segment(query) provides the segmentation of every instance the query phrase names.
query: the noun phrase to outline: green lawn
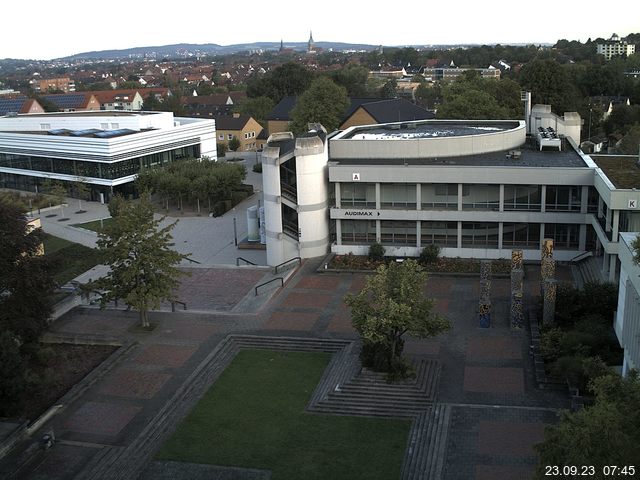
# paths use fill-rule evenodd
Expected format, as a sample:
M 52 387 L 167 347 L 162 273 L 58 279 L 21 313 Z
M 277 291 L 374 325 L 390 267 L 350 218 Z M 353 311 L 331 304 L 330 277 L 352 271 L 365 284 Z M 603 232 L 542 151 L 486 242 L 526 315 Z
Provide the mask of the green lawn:
M 78 244 L 47 234 L 44 241 L 45 255 L 51 259 L 54 279 L 59 285 L 63 285 L 79 275 L 90 269 L 99 263 L 99 256 L 97 250 Z
M 158 453 L 158 459 L 272 470 L 274 480 L 305 479 L 386 480 L 399 477 L 410 424 L 409 420 L 396 420 L 342 416 L 329 416 L 305 413 L 304 409 L 330 359 L 329 354 L 293 352 L 286 353 L 256 350 L 240 352 L 234 360 Z
M 111 223 L 114 220 L 110 217 L 102 220 L 97 220 L 80 224 L 75 224 L 71 226 L 73 226 L 82 228 L 93 231 L 99 233 L 103 227 L 105 227 Z

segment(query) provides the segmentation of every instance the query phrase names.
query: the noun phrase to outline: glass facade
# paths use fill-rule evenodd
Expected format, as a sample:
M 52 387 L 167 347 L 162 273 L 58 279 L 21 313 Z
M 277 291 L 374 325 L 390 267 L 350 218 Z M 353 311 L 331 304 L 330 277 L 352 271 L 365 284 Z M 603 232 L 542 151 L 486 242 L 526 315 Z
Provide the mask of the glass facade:
M 380 184 L 381 208 L 402 209 L 416 209 L 416 184 L 389 184 L 384 183 Z
M 462 222 L 462 248 L 491 248 L 498 249 L 499 227 L 498 223 L 488 222 Z
M 107 179 L 112 180 L 136 174 L 140 171 L 141 167 L 149 167 L 189 158 L 200 158 L 200 144 L 191 146 L 182 147 L 163 152 L 151 154 L 119 161 L 105 162 L 95 162 L 44 157 L 28 156 L 0 153 L 0 167 L 37 171 L 47 173 L 60 174 Z
M 441 247 L 457 247 L 458 230 L 457 226 L 458 222 L 454 221 L 450 222 L 422 221 L 421 224 L 421 245 L 435 244 Z
M 498 211 L 500 202 L 500 185 L 478 184 L 463 185 L 463 210 L 481 210 Z
M 541 191 L 542 189 L 540 185 L 504 185 L 504 211 L 541 211 Z
M 342 243 L 347 245 L 352 244 L 371 244 L 376 242 L 376 221 L 356 220 L 341 220 L 341 237 Z
M 577 250 L 579 246 L 579 233 L 580 225 L 572 224 L 551 224 L 547 223 L 545 226 L 545 237 L 550 238 L 554 240 L 554 248 L 559 249 L 564 249 Z
M 503 223 L 502 244 L 503 248 L 510 248 L 514 247 L 528 249 L 538 249 L 540 246 L 540 224 L 534 223 Z
M 417 246 L 416 225 L 416 221 L 398 221 L 390 220 L 388 221 L 381 221 L 381 243 L 385 245 L 398 245 Z
M 376 208 L 376 193 L 375 184 L 371 183 L 342 183 L 340 186 L 340 201 L 343 208 L 355 207 L 366 208 Z
M 458 184 L 421 184 L 421 208 L 424 210 L 458 210 Z
M 546 186 L 546 198 L 545 207 L 546 211 L 566 211 L 579 212 L 581 208 L 581 200 L 582 186 Z

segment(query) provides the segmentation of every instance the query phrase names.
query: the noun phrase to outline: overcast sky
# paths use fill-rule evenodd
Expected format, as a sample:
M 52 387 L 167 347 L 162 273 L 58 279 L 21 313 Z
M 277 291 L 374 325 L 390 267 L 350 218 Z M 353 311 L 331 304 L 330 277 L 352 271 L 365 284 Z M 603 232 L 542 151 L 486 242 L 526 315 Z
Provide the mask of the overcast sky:
M 213 43 L 224 45 L 262 41 L 306 42 L 312 29 L 315 42 L 334 41 L 390 46 L 465 43 L 552 43 L 561 38 L 584 41 L 588 38 L 608 37 L 615 32 L 621 36 L 640 31 L 640 0 L 619 0 L 611 3 L 589 0 L 573 0 L 521 2 L 517 0 L 399 1 L 380 0 L 375 2 L 325 0 L 316 2 L 287 0 L 270 2 L 251 0 L 232 2 L 205 0 L 153 2 L 114 0 L 83 3 L 58 3 L 41 0 L 32 0 L 27 2 L 5 1 L 0 10 L 4 19 L 0 34 L 0 58 L 50 59 L 88 51 L 183 43 Z

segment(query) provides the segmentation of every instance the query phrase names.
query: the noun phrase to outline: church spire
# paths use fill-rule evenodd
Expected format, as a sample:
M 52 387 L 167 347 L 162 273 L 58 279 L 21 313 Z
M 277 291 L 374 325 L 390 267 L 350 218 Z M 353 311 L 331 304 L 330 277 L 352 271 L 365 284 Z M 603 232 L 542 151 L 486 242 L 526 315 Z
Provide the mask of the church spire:
M 316 52 L 315 51 L 314 40 L 312 35 L 312 31 L 310 29 L 310 36 L 308 42 L 308 53 Z

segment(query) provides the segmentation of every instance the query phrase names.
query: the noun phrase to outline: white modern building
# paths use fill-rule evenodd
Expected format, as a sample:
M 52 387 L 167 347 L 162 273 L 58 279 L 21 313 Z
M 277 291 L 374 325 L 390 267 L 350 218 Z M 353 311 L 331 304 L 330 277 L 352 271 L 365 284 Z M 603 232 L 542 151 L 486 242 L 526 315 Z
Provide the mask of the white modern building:
M 635 263 L 632 244 L 638 233 L 622 233 L 621 238 L 619 256 L 621 265 L 619 283 L 618 304 L 614 324 L 614 329 L 620 345 L 624 350 L 624 356 L 622 374 L 626 375 L 630 370 L 640 368 L 640 267 Z
M 629 56 L 635 54 L 635 44 L 628 43 L 625 39 L 621 39 L 618 35 L 614 33 L 609 40 L 606 40 L 602 43 L 597 43 L 596 48 L 596 53 L 604 56 L 606 60 L 610 60 L 614 56 L 620 56 L 624 55 Z
M 171 112 L 147 112 L 91 111 L 0 116 L 0 187 L 37 191 L 44 181 L 51 180 L 66 182 L 82 181 L 91 186 L 91 199 L 107 201 L 114 192 L 133 194 L 133 182 L 141 168 L 192 158 L 202 158 L 217 159 L 215 122 L 211 120 L 174 117 Z

